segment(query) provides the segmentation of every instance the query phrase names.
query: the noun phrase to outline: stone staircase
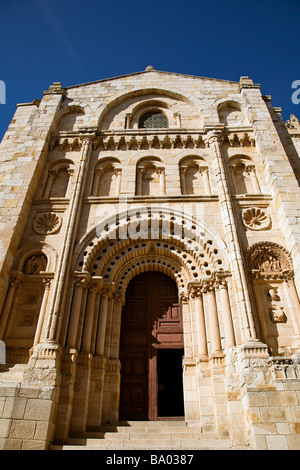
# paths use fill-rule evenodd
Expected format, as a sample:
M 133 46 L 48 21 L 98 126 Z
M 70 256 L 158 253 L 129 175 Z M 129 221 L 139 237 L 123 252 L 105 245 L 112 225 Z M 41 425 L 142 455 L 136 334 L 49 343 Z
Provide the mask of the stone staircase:
M 122 422 L 117 426 L 108 426 L 101 429 L 101 432 L 93 433 L 86 433 L 83 438 L 70 438 L 62 445 L 51 445 L 50 450 L 178 450 L 246 450 L 251 448 L 247 446 L 234 446 L 232 440 L 233 439 L 220 437 L 213 433 L 201 433 L 200 428 L 192 426 L 188 427 L 184 421 L 158 421 L 154 422 L 140 421 L 133 421 L 129 422 Z

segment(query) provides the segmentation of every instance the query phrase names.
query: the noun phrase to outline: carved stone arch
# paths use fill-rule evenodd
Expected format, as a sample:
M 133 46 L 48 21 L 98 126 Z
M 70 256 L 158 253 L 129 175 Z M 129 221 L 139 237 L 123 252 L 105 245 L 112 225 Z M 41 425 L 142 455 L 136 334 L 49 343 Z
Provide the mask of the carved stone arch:
M 249 155 L 245 154 L 236 154 L 238 155 L 233 155 L 229 158 L 228 163 L 232 178 L 232 182 L 234 189 L 237 194 L 246 194 L 261 193 L 260 185 L 259 184 L 256 171 L 256 167 L 252 159 Z
M 283 277 L 286 273 L 293 274 L 293 265 L 291 256 L 285 248 L 273 242 L 266 241 L 256 243 L 250 246 L 247 251 L 247 264 L 249 271 L 261 276 L 266 275 Z
M 140 115 L 146 110 L 144 109 L 150 109 L 159 108 L 168 109 L 170 108 L 169 104 L 162 100 L 156 99 L 146 99 L 146 100 L 139 103 L 132 108 L 132 114 L 137 116 L 137 120 Z
M 60 119 L 67 114 L 72 113 L 85 113 L 84 108 L 78 104 L 72 103 L 74 104 L 63 107 L 58 111 L 58 116 L 57 114 L 58 119 Z
M 149 156 L 141 159 L 137 162 L 136 171 L 136 195 L 164 195 L 166 190 L 165 185 L 165 168 L 161 161 L 160 157 L 153 157 Z
M 151 240 L 155 243 L 175 244 L 181 251 L 181 255 L 186 257 L 191 253 L 197 262 L 203 265 L 203 274 L 210 275 L 209 271 L 228 271 L 227 246 L 218 233 L 210 226 L 178 210 L 158 207 L 145 207 L 141 207 L 114 214 L 106 218 L 83 237 L 76 247 L 72 270 L 76 271 L 91 272 L 99 272 L 101 257 L 100 249 L 106 245 L 115 253 L 117 239 L 124 247 L 134 235 L 134 241 L 145 240 Z M 108 250 L 105 246 L 105 254 Z M 212 268 L 208 269 L 210 264 Z
M 113 157 L 106 157 L 97 161 L 94 166 L 92 184 L 90 192 L 91 196 L 101 197 L 102 196 L 119 196 L 120 192 L 121 184 L 121 179 L 122 167 L 120 162 L 117 158 Z
M 111 125 L 105 125 L 103 128 L 103 123 L 113 108 L 119 106 L 124 102 L 129 101 L 133 98 L 140 98 L 142 99 L 148 95 L 150 99 L 156 100 L 156 95 L 158 99 L 166 97 L 179 101 L 191 107 L 191 113 L 198 116 L 198 121 L 200 115 L 201 103 L 193 96 L 185 93 L 183 96 L 182 90 L 171 89 L 173 90 L 158 88 L 152 88 L 148 87 L 150 88 L 137 89 L 127 93 L 122 92 L 118 93 L 104 101 L 103 105 L 101 108 L 98 120 L 98 128 L 108 129 Z M 130 107 L 127 112 L 132 114 L 132 107 Z M 174 127 L 180 127 L 179 125 Z M 125 119 L 124 124 L 125 126 Z
M 179 165 L 184 162 L 185 159 L 194 158 L 202 160 L 206 165 L 210 159 L 210 157 L 208 153 L 203 153 L 206 152 L 202 149 L 193 148 L 195 149 L 189 150 L 185 149 L 180 151 L 175 155 L 172 158 L 172 163 L 175 163 Z
M 246 259 L 248 270 L 251 276 L 261 339 L 268 346 L 269 352 L 272 356 L 284 355 L 289 356 L 298 348 L 300 327 L 300 305 L 299 298 L 294 281 L 294 275 L 292 259 L 289 253 L 285 248 L 274 242 L 265 241 L 253 244 L 248 249 L 246 255 Z
M 74 166 L 74 161 L 68 158 L 66 159 L 62 159 L 56 160 L 50 163 L 48 167 L 48 171 L 51 170 L 59 170 L 66 167 Z
M 140 119 L 145 113 L 153 111 L 154 112 L 160 112 L 166 116 L 168 125 L 167 127 L 170 127 L 169 123 L 172 123 L 172 113 L 170 109 L 170 105 L 162 100 L 150 99 L 142 102 L 133 107 L 127 122 L 127 128 L 133 128 L 140 127 L 139 125 Z
M 49 245 L 45 243 L 29 243 L 20 248 L 16 254 L 15 260 L 13 266 L 14 271 L 22 272 L 25 264 L 28 259 L 33 256 L 38 256 L 43 255 L 46 257 L 47 261 L 46 269 L 44 271 L 47 273 L 51 273 L 55 272 L 57 261 L 57 254 L 54 248 Z
M 48 168 L 42 190 L 41 196 L 46 199 L 50 197 L 66 197 L 68 192 L 69 182 L 72 175 L 74 171 L 74 162 L 69 159 L 61 159 L 51 163 Z
M 94 165 L 94 168 L 104 169 L 107 166 L 112 165 L 117 168 L 120 168 L 121 166 L 120 160 L 115 157 L 109 156 L 108 156 L 98 160 Z
M 158 271 L 166 274 L 174 280 L 177 286 L 179 295 L 185 290 L 189 278 L 183 267 L 172 260 L 165 258 L 161 258 L 155 255 L 149 256 L 139 256 L 138 259 L 129 260 L 128 262 L 121 266 L 119 270 L 115 274 L 114 279 L 114 283 L 117 287 L 116 292 L 122 295 L 125 294 L 126 289 L 131 279 L 137 275 L 150 270 L 154 271 Z
M 188 165 L 192 162 L 194 161 L 198 161 L 200 163 L 206 164 L 206 160 L 202 155 L 192 154 L 188 154 L 188 156 L 185 152 L 185 154 L 179 161 L 179 165 Z
M 208 167 L 205 160 L 202 156 L 192 155 L 188 155 L 181 159 L 179 163 L 180 180 L 181 184 L 181 190 L 182 194 L 211 194 L 211 189 L 208 171 Z
M 4 304 L 1 316 L 0 325 L 0 337 L 4 338 L 7 348 L 7 354 L 8 362 L 12 364 L 21 363 L 27 363 L 30 355 L 30 351 L 33 345 L 39 342 L 42 332 L 44 321 L 45 312 L 51 284 L 51 278 L 53 280 L 56 263 L 56 253 L 54 249 L 47 244 L 41 243 L 30 243 L 20 248 L 16 255 Z
M 58 113 L 57 120 L 57 130 L 66 132 L 71 131 L 77 130 L 81 126 L 82 126 L 84 122 L 83 117 L 85 113 L 84 109 L 78 104 L 73 104 L 61 109 Z
M 146 263 L 142 262 L 134 267 L 139 266 L 140 270 L 150 262 L 154 265 L 156 270 L 160 270 L 169 269 L 170 272 L 174 272 L 172 277 L 176 277 L 178 270 L 184 269 L 185 274 L 183 279 L 187 282 L 198 280 L 203 273 L 203 266 L 200 265 L 200 259 L 197 259 L 193 254 L 183 251 L 182 247 L 178 241 L 172 240 L 128 240 L 125 242 L 116 242 L 112 251 L 108 243 L 101 248 L 94 258 L 101 259 L 96 269 L 91 275 L 102 275 L 104 282 L 114 282 L 118 276 L 118 272 L 123 269 L 124 264 L 130 262 L 134 263 L 142 258 L 148 259 Z M 207 265 L 212 261 L 206 255 Z M 170 270 L 170 263 L 172 263 L 172 269 Z M 92 264 L 94 270 L 96 265 Z M 162 260 L 169 260 L 167 263 Z
M 243 105 L 239 101 L 230 99 L 224 99 L 217 104 L 217 110 L 219 118 L 221 124 L 232 127 L 239 126 L 247 124 L 246 123 L 245 113 L 243 109 Z
M 234 108 L 240 111 L 242 111 L 242 102 L 241 104 L 238 100 L 234 99 L 222 98 L 224 99 L 219 100 L 215 103 L 217 106 L 218 111 L 219 111 L 225 108 L 230 107 Z
M 156 155 L 149 155 L 149 154 L 142 157 L 138 160 L 136 165 L 138 169 L 139 168 L 143 168 L 146 165 L 151 163 L 151 162 L 159 164 L 162 164 L 162 161 L 160 157 Z

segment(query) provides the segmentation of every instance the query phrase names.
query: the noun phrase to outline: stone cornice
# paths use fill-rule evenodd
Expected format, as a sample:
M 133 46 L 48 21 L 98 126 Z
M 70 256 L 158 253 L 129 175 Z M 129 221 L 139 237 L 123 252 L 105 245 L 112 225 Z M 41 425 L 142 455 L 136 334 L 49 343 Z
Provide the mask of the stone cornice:
M 253 136 L 251 127 L 232 128 L 224 128 L 224 126 L 205 126 L 204 130 L 202 129 L 197 130 L 193 129 L 189 130 L 185 129 L 153 129 L 149 130 L 141 129 L 136 129 L 100 132 L 96 133 L 94 129 L 86 129 L 84 133 L 85 134 L 94 136 L 93 145 L 94 149 L 100 148 L 104 150 L 117 150 L 121 149 L 132 150 L 137 150 L 153 148 L 167 149 L 174 148 L 185 148 L 189 149 L 194 148 L 206 148 L 208 144 L 206 137 L 206 132 L 211 133 L 222 132 L 222 138 L 224 143 L 230 146 L 251 147 L 255 146 L 255 140 Z M 72 151 L 77 148 L 81 148 L 82 142 L 82 132 L 64 132 L 56 133 L 52 136 L 49 147 L 52 151 L 57 145 L 62 151 L 65 147 Z

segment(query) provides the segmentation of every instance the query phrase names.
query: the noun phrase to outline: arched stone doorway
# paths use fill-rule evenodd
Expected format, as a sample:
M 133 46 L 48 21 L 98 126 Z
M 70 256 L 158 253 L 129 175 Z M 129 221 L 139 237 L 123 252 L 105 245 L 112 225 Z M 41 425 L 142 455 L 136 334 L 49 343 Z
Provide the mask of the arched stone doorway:
M 70 329 L 68 346 L 73 348 L 80 339 L 81 329 L 83 337 L 90 338 L 86 352 L 80 343 L 80 356 L 93 351 L 97 371 L 91 370 L 92 382 L 90 392 L 86 394 L 87 420 L 83 427 L 87 429 L 98 429 L 101 424 L 115 424 L 121 419 L 160 419 L 172 414 L 181 415 L 188 422 L 199 422 L 201 409 L 198 392 L 198 380 L 203 381 L 197 374 L 200 366 L 205 368 L 211 358 L 222 356 L 221 346 L 234 344 L 229 292 L 230 274 L 226 256 L 226 246 L 220 237 L 206 224 L 197 222 L 190 216 L 174 209 L 149 207 L 132 209 L 105 220 L 83 237 L 75 249 L 74 268 L 75 285 L 69 323 L 76 326 Z M 184 339 L 181 344 L 156 346 L 154 383 L 155 391 L 150 407 L 148 400 L 143 409 L 143 416 L 136 416 L 131 412 L 125 415 L 120 407 L 121 382 L 125 367 L 122 363 L 121 326 L 122 310 L 127 301 L 131 282 L 141 274 L 163 274 L 173 281 L 176 289 L 175 303 L 179 301 L 182 312 L 182 328 Z M 174 412 L 159 409 L 158 391 L 160 380 L 159 374 L 166 376 L 172 363 L 183 364 L 182 375 L 184 395 L 184 413 L 178 411 Z M 82 413 L 82 395 L 87 386 L 80 378 L 73 403 L 73 415 Z M 149 384 L 154 384 L 147 371 L 146 395 L 149 399 Z M 82 423 L 74 425 L 71 420 L 71 433 L 82 429 Z M 222 302 L 223 314 L 229 320 L 223 322 L 217 307 Z M 80 328 L 80 318 L 85 320 Z M 147 353 L 145 361 L 151 356 Z
M 155 420 L 166 417 L 184 417 L 182 369 L 183 349 L 183 327 L 181 307 L 178 301 L 178 291 L 175 283 L 169 276 L 160 272 L 150 271 L 138 275 L 132 279 L 127 288 L 126 299 L 122 314 L 120 349 L 121 371 L 121 386 L 119 415 L 121 420 Z

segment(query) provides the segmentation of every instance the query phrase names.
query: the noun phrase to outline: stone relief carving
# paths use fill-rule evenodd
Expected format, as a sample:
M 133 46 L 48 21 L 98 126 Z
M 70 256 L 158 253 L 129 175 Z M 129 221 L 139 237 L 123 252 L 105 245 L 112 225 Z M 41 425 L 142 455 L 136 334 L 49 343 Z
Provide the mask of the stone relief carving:
M 261 230 L 265 230 L 269 228 L 270 226 L 271 221 L 269 216 L 261 209 L 257 208 L 249 208 L 242 211 L 242 220 L 244 224 L 248 229 L 257 231 Z
M 272 323 L 286 323 L 287 319 L 286 315 L 284 311 L 284 307 L 280 306 L 282 307 L 275 307 L 269 310 L 269 312 Z
M 276 256 L 268 254 L 261 254 L 261 255 L 257 257 L 256 264 L 256 266 L 260 271 L 265 272 L 271 271 L 273 272 L 277 272 L 281 271 L 281 263 L 279 259 L 278 260 Z
M 280 304 L 281 299 L 278 293 L 278 289 L 276 288 L 272 288 L 268 290 L 267 297 L 269 301 L 270 301 L 272 306 L 269 310 L 270 320 L 271 318 L 272 323 L 286 323 L 287 319 L 287 317 L 284 311 L 284 307 Z
M 56 214 L 51 212 L 41 214 L 37 215 L 33 223 L 33 229 L 38 233 L 43 235 L 57 233 L 61 227 L 62 221 L 61 217 L 57 216 Z
M 24 274 L 29 275 L 33 275 L 38 274 L 42 271 L 45 271 L 46 269 L 47 264 L 47 260 L 46 256 L 42 254 L 43 255 L 34 255 L 29 258 L 26 262 L 24 266 Z
M 289 277 L 293 276 L 293 268 L 291 258 L 287 250 L 275 243 L 266 241 L 267 242 L 258 242 L 248 248 L 247 259 L 248 268 L 253 274 L 257 274 L 260 276 L 271 276 L 277 278 Z
M 286 127 L 292 129 L 299 129 L 300 127 L 300 123 L 297 117 L 293 114 L 290 115 L 290 120 L 287 120 L 286 123 Z

